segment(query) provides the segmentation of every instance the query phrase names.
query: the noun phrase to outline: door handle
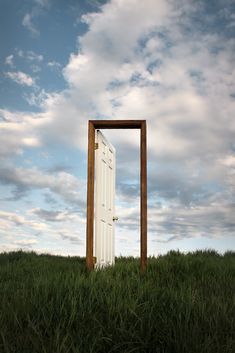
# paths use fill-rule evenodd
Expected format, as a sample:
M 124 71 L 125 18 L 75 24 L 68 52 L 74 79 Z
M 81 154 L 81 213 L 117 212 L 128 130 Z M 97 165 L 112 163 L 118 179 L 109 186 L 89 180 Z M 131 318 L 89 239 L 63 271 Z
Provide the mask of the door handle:
M 117 221 L 118 219 L 117 215 L 116 217 L 115 215 L 113 218 L 113 221 Z

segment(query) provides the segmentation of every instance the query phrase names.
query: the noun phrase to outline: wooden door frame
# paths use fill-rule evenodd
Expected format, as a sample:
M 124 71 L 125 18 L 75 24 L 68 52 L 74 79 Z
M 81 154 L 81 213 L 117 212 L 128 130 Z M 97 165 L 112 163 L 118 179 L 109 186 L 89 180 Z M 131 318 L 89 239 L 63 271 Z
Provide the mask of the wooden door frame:
M 86 263 L 88 270 L 92 270 L 94 267 L 93 254 L 94 232 L 94 194 L 95 172 L 95 129 L 140 129 L 140 248 L 141 268 L 142 272 L 146 270 L 147 262 L 147 143 L 146 120 L 88 120 L 88 155 L 87 178 L 87 207 L 86 240 Z

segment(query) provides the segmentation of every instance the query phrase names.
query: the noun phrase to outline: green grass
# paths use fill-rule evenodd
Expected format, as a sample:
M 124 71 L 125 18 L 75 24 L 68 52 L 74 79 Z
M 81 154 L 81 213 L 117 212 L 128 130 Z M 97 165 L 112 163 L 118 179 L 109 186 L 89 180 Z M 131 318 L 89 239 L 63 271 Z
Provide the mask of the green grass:
M 145 274 L 139 272 L 139 260 L 132 258 L 118 258 L 114 267 L 99 271 L 88 273 L 85 267 L 85 259 L 77 257 L 66 258 L 32 253 L 16 252 L 0 254 L 0 352 L 9 353 L 103 353 L 110 352 L 131 353 L 135 352 L 180 353 L 196 352 L 201 353 L 235 353 L 235 252 L 227 252 L 222 256 L 210 250 L 185 254 L 171 251 L 167 255 L 148 259 L 148 268 Z

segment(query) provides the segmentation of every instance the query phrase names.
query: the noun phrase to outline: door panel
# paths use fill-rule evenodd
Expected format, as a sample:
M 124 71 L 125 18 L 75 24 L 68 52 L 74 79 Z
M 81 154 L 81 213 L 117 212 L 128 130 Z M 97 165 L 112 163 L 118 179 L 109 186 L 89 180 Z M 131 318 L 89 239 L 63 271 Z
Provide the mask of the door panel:
M 96 143 L 98 143 L 98 149 L 96 149 L 95 158 L 95 226 L 94 249 L 94 255 L 96 258 L 95 268 L 114 264 L 115 259 L 114 244 L 114 223 L 113 218 L 115 214 L 115 206 L 114 202 L 115 194 L 115 149 L 107 140 L 103 134 L 98 129 L 96 132 Z

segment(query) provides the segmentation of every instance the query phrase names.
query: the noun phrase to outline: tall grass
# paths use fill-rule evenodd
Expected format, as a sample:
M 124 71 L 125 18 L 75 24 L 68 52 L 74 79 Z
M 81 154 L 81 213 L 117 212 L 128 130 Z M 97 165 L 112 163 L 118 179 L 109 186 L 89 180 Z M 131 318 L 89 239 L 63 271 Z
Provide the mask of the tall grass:
M 16 252 L 0 254 L 0 353 L 103 353 L 110 352 L 131 353 L 135 352 L 180 353 L 198 352 L 203 353 L 235 353 L 235 252 L 227 252 L 223 256 L 213 251 L 199 251 L 185 255 L 171 250 L 167 255 L 148 259 L 148 267 L 145 274 L 139 272 L 139 260 L 132 258 L 118 258 L 114 267 L 88 273 L 85 266 L 85 259 L 77 257 L 62 257 L 21 252 Z

